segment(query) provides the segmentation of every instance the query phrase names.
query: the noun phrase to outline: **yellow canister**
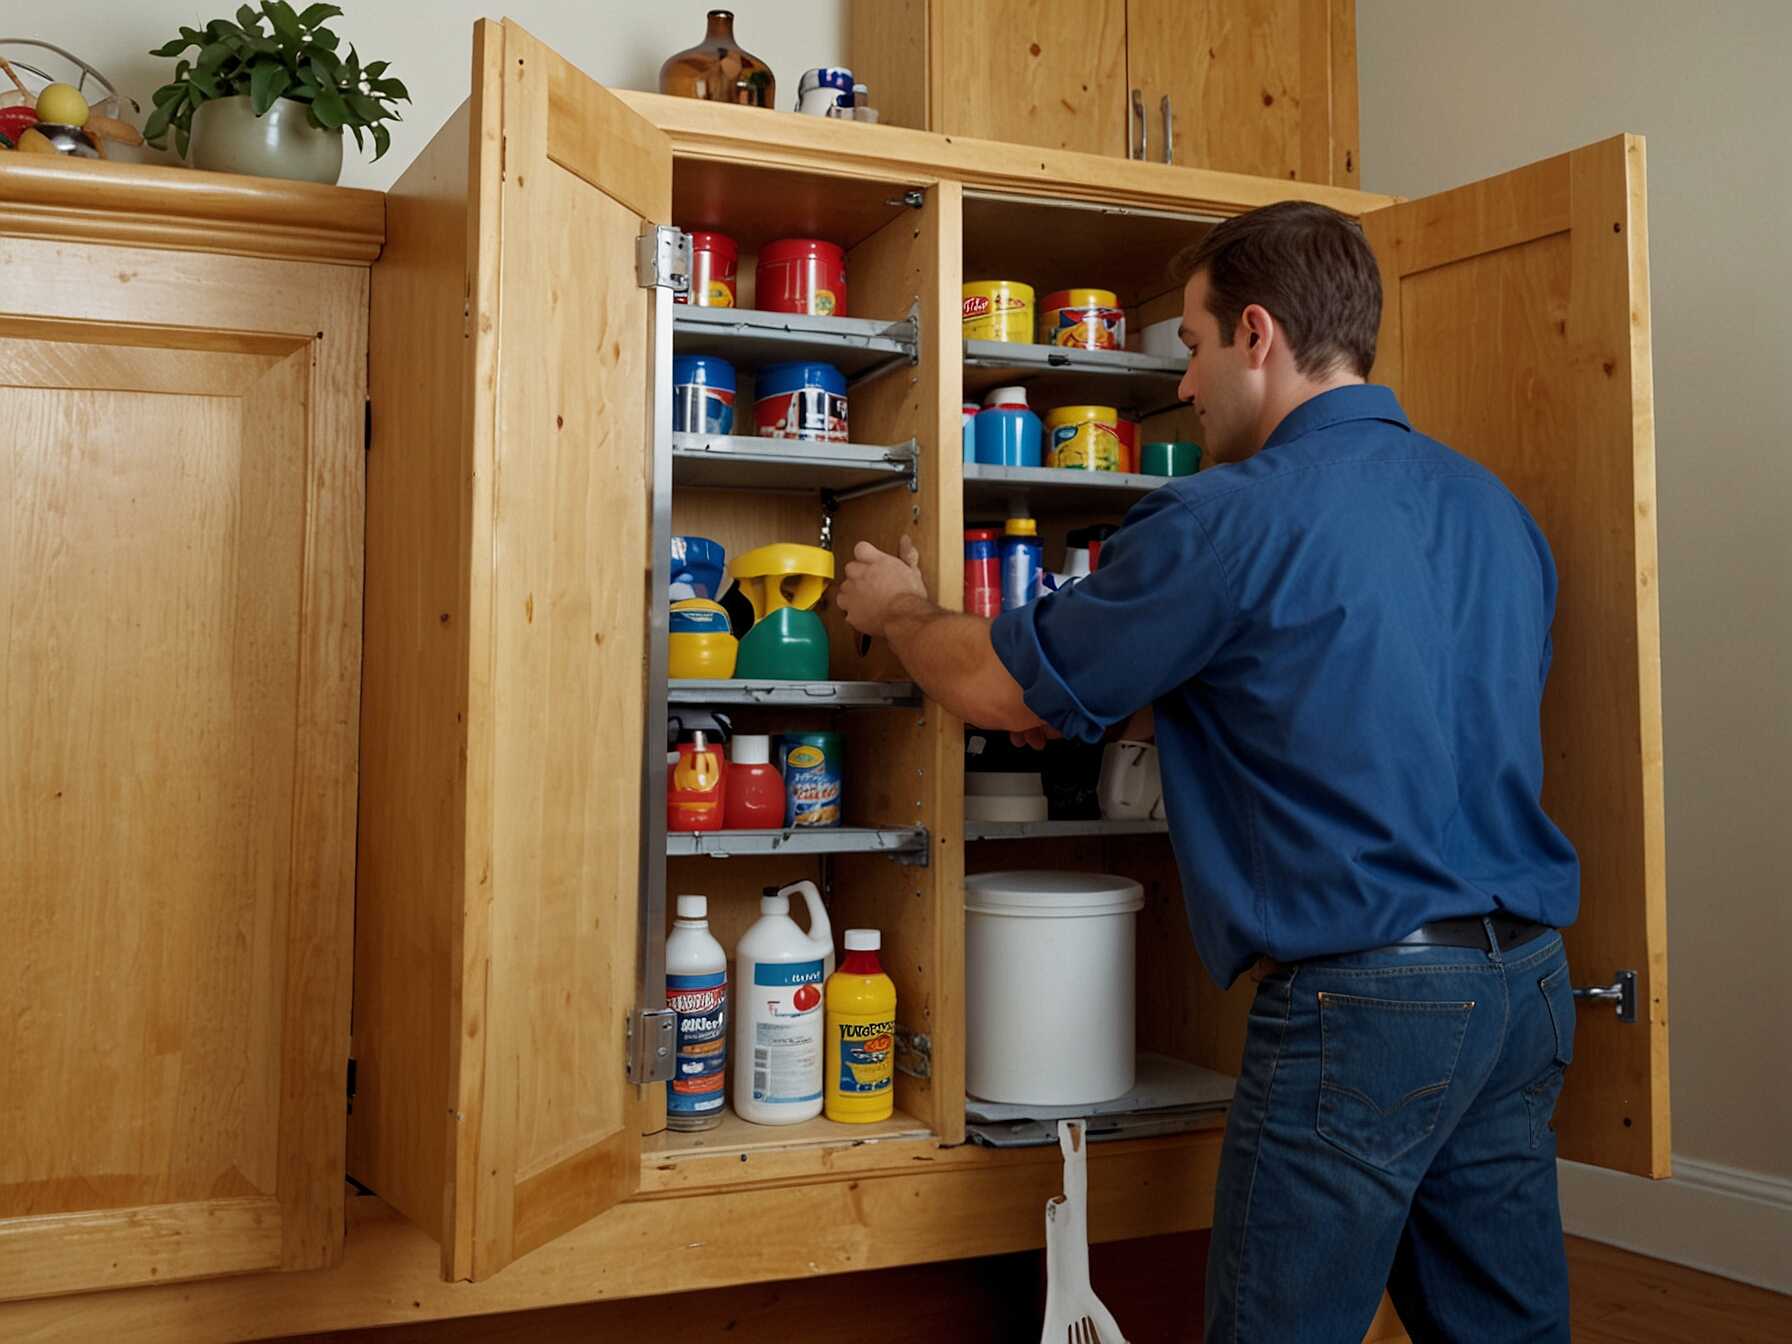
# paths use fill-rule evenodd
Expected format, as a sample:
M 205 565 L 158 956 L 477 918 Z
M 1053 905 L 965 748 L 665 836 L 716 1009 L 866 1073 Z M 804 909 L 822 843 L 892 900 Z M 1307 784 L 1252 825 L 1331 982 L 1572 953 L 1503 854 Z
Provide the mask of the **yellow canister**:
M 1050 467 L 1105 471 L 1120 470 L 1122 447 L 1119 435 L 1119 414 L 1117 408 L 1106 406 L 1078 405 L 1061 407 L 1050 411 L 1046 417 L 1047 463 Z
M 1028 285 L 1014 281 L 997 280 L 966 283 L 962 286 L 963 338 L 968 339 L 1031 343 L 1034 320 L 1034 290 Z
M 1100 289 L 1074 288 L 1049 294 L 1044 301 L 1040 314 L 1040 342 L 1071 348 L 1117 350 L 1125 347 L 1125 313 L 1114 292 Z

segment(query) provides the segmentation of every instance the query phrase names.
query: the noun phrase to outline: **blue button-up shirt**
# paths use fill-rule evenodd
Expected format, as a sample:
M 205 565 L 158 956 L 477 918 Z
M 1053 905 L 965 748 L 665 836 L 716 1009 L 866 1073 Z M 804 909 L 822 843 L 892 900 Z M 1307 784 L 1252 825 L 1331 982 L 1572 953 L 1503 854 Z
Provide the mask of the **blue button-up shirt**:
M 1547 543 L 1529 513 L 1490 471 L 1412 429 L 1390 389 L 1355 385 L 1319 394 L 1290 413 L 1254 458 L 1178 480 L 1141 501 L 1103 548 L 1098 573 L 994 622 L 993 645 L 1035 714 L 1068 737 L 1092 742 L 1146 704 L 1154 708 L 1166 807 L 1196 947 L 1212 975 L 1228 985 L 1260 955 L 1287 962 L 1384 946 L 1431 920 L 1503 910 L 1559 927 L 1573 921 L 1579 900 L 1576 852 L 1542 809 L 1539 706 L 1549 665 L 1557 577 Z

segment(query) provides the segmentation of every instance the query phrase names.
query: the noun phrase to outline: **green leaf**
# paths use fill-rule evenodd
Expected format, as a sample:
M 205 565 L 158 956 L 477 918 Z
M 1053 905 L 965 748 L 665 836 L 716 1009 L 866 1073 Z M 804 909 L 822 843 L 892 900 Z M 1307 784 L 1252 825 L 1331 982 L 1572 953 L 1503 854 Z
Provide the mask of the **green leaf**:
M 353 135 L 360 150 L 365 151 L 365 143 L 363 129 L 361 125 L 350 123 L 349 129 Z
M 215 75 L 233 54 L 229 45 L 223 42 L 215 42 L 201 49 L 195 68 L 197 72 Z
M 335 51 L 339 45 L 339 38 L 334 32 L 328 29 L 319 29 L 311 35 L 311 41 L 314 47 Z
M 375 143 L 376 149 L 374 157 L 376 161 L 386 153 L 390 147 L 390 133 L 385 125 L 376 123 L 370 128 Z
M 189 78 L 189 84 L 207 98 L 217 98 L 223 96 L 215 77 L 204 71 L 195 71 Z
M 350 120 L 350 112 L 339 93 L 332 87 L 321 87 L 312 104 L 313 114 L 321 126 L 327 129 L 339 129 Z
M 376 61 L 368 64 L 363 70 L 369 80 L 375 80 L 382 76 L 389 66 L 389 62 L 383 61 Z
M 265 62 L 256 66 L 251 77 L 250 91 L 253 111 L 258 117 L 266 114 L 273 104 L 286 90 L 289 80 L 288 73 L 283 65 L 273 62 Z
M 303 38 L 298 18 L 286 0 L 263 0 L 262 9 L 267 14 L 276 35 L 284 47 L 296 50 L 303 44 Z
M 355 49 L 351 46 L 346 68 L 346 78 L 350 87 L 357 88 L 361 87 L 362 79 L 358 55 Z
M 379 104 L 375 99 L 359 93 L 349 93 L 346 100 L 351 109 L 368 125 L 377 122 L 389 115 L 386 109 Z
M 305 29 L 310 30 L 330 18 L 342 16 L 343 10 L 336 5 L 321 3 L 309 5 L 298 17 L 299 22 Z
M 159 148 L 163 147 L 161 142 L 169 129 L 173 108 L 166 104 L 158 104 L 144 125 L 143 132 L 146 141 Z
M 190 129 L 188 125 L 183 124 L 176 127 L 176 145 L 177 155 L 183 160 L 187 158 L 190 142 Z
M 243 4 L 236 12 L 237 23 L 246 31 L 261 31 L 261 18 L 251 5 Z
M 152 96 L 152 103 L 158 109 L 182 96 L 185 90 L 183 84 L 171 83 L 158 88 Z
M 342 66 L 341 61 L 331 52 L 313 50 L 309 55 L 309 64 L 321 83 L 335 84 L 340 77 Z
M 192 67 L 190 61 L 183 59 L 176 64 L 174 78 L 177 83 L 185 81 L 191 72 Z
M 158 57 L 167 58 L 176 57 L 194 43 L 189 40 L 183 39 L 175 39 L 168 42 L 159 48 L 151 50 L 148 54 Z
M 399 79 L 375 79 L 371 85 L 374 91 L 386 97 L 395 99 L 410 100 L 410 96 L 406 87 Z

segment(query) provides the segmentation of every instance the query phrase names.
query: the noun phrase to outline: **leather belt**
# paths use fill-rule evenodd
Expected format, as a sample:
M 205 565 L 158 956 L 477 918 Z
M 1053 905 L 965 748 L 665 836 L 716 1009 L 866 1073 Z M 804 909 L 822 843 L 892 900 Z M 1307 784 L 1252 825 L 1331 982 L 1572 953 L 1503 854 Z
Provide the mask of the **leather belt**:
M 1428 922 L 1391 945 L 1400 947 L 1419 946 L 1461 947 L 1489 950 L 1488 925 L 1492 928 L 1498 950 L 1504 953 L 1523 945 L 1551 931 L 1551 926 L 1497 911 L 1483 917 L 1461 917 Z

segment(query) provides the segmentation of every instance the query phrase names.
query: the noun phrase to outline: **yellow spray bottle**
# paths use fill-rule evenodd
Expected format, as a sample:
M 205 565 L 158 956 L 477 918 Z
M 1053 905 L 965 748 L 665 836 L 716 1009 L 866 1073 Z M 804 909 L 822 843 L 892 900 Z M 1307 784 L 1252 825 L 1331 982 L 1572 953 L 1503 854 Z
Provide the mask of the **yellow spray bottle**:
M 896 995 L 894 984 L 882 969 L 878 956 L 881 940 L 879 930 L 850 929 L 845 932 L 846 958 L 826 982 L 825 1115 L 829 1120 L 847 1123 L 870 1123 L 890 1118 L 893 1112 L 893 1080 Z

